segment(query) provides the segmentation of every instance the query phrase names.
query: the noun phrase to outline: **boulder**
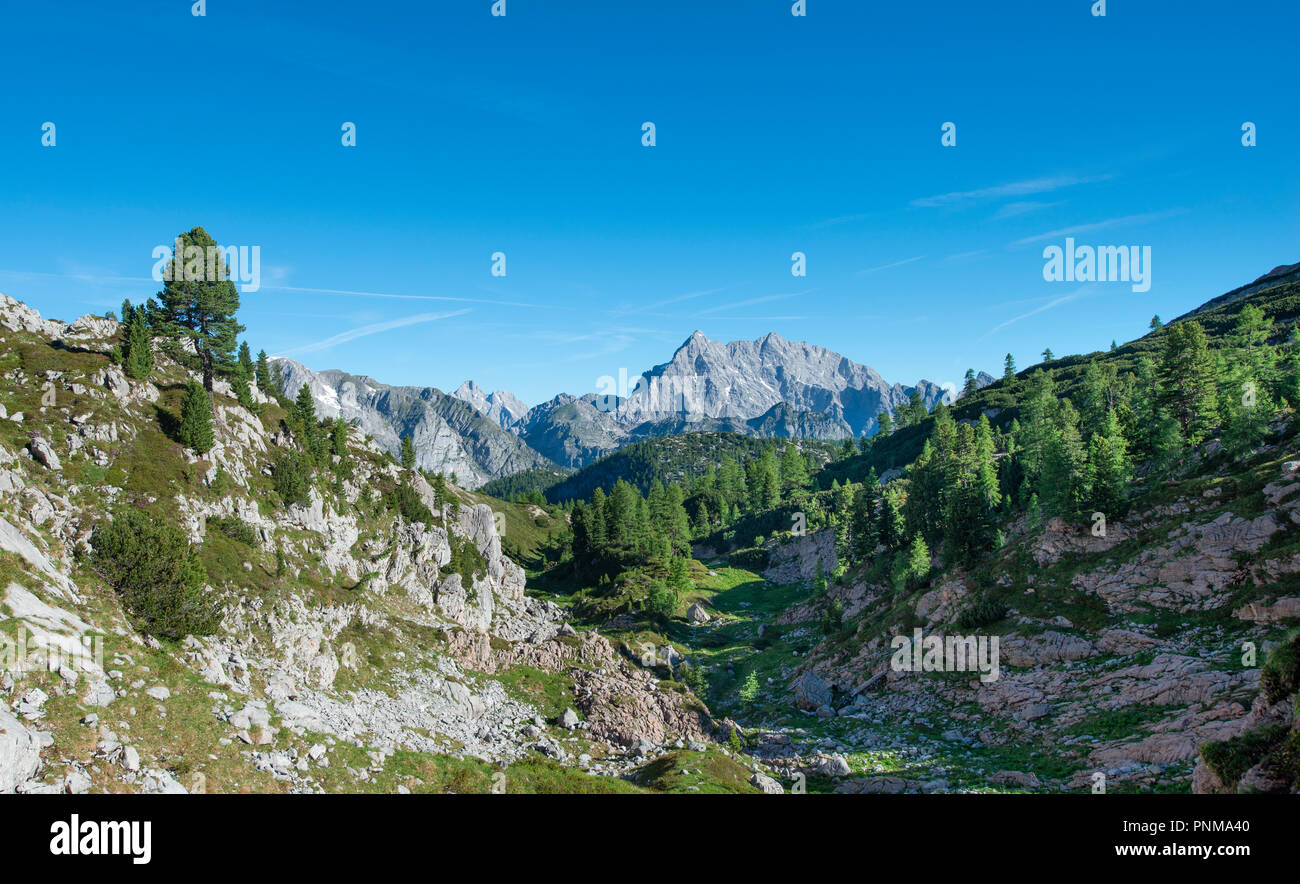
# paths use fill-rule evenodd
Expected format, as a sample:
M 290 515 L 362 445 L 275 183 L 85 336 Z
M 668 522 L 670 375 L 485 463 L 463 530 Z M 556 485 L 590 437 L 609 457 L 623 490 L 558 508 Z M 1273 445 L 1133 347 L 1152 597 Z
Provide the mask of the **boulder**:
M 815 712 L 823 706 L 831 706 L 833 697 L 831 686 L 824 681 L 820 676 L 810 671 L 802 674 L 795 681 L 792 686 L 797 707 L 806 711 Z
M 837 777 L 848 776 L 852 772 L 847 760 L 843 755 L 830 755 L 818 759 L 812 768 L 813 772 L 822 776 L 831 777 Z
M 699 624 L 708 623 L 712 618 L 702 605 L 697 601 L 687 610 L 687 617 L 690 622 Z
M 40 765 L 40 742 L 36 734 L 18 721 L 5 705 L 0 704 L 0 793 L 13 793 L 19 785 L 34 777 Z
M 1009 770 L 1001 770 L 990 776 L 987 780 L 992 784 L 1014 786 L 1022 788 L 1038 788 L 1042 785 L 1036 774 L 1019 771 Z
M 779 782 L 770 777 L 760 773 L 755 773 L 749 781 L 751 785 L 755 786 L 762 792 L 766 794 L 784 794 L 784 788 Z
M 36 436 L 30 441 L 28 448 L 34 460 L 51 470 L 57 471 L 61 470 L 61 462 L 49 442 L 42 437 Z

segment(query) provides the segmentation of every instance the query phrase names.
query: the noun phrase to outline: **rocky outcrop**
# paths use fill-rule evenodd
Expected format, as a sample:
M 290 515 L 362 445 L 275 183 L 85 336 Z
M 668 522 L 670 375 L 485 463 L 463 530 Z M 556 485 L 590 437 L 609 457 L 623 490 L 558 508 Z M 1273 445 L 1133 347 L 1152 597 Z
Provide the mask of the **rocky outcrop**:
M 765 579 L 777 584 L 803 583 L 813 580 L 819 571 L 828 578 L 834 573 L 837 562 L 835 548 L 834 528 L 795 537 L 784 543 L 769 543 L 771 553 L 768 568 L 762 573 Z
M 703 740 L 714 726 L 706 708 L 680 692 L 662 689 L 652 671 L 636 666 L 617 653 L 608 640 L 591 630 L 568 638 L 558 637 L 538 642 L 522 642 L 498 649 L 483 635 L 462 632 L 452 637 L 452 649 L 466 665 L 490 674 L 515 666 L 522 665 L 553 672 L 564 672 L 573 678 L 575 707 L 582 717 L 579 726 L 588 736 L 629 749 L 637 749 L 640 742 L 659 747 L 672 740 Z
M 1184 613 L 1214 609 L 1225 605 L 1238 571 L 1237 559 L 1242 555 L 1256 552 L 1282 527 L 1274 513 L 1268 512 L 1253 518 L 1244 518 L 1225 511 L 1206 523 L 1187 522 L 1174 532 L 1166 543 L 1144 549 L 1135 557 L 1118 565 L 1076 575 L 1072 583 L 1081 591 L 1098 594 L 1114 614 L 1133 614 L 1152 606 Z M 1300 505 L 1298 496 L 1282 507 L 1291 510 Z

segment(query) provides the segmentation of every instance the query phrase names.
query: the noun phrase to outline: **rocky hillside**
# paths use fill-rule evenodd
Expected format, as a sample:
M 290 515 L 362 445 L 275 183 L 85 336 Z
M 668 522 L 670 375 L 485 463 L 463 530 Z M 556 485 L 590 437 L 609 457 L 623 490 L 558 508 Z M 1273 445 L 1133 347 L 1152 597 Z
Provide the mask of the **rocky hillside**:
M 6 296 L 0 302 L 0 710 L 0 792 L 365 791 L 639 791 L 635 775 L 646 763 L 678 756 L 747 773 L 707 740 L 714 730 L 708 711 L 689 691 L 673 690 L 594 631 L 576 635 L 562 607 L 527 595 L 523 570 L 502 553 L 501 527 L 540 520 L 529 508 L 497 503 L 495 510 L 465 490 L 442 498 L 415 472 L 401 471 L 361 426 L 348 428 L 345 451 L 310 481 L 303 503 L 283 504 L 274 477 L 296 445 L 276 401 L 254 390 L 254 409 L 243 408 L 219 380 L 214 393 L 214 446 L 202 456 L 173 440 L 181 394 L 191 375 L 159 346 L 150 380 L 129 380 L 113 359 L 123 328 L 114 320 L 86 316 L 70 325 L 46 319 Z M 212 628 L 173 637 L 155 634 L 157 607 L 172 602 L 153 591 L 178 579 L 161 572 L 135 597 L 104 568 L 110 548 L 94 549 L 95 531 L 125 516 L 180 545 L 185 573 L 205 575 L 196 605 L 216 613 Z M 350 396 L 398 399 L 397 391 L 362 390 L 362 379 L 339 380 L 340 405 Z M 167 561 L 164 551 L 150 549 L 144 563 Z
M 850 572 L 824 592 L 774 612 L 763 631 L 771 648 L 769 709 L 802 709 L 851 758 L 876 739 L 864 727 L 914 733 L 911 760 L 896 771 L 858 762 L 843 770 L 836 792 L 920 791 L 984 785 L 1039 790 L 1089 790 L 1101 775 L 1109 789 L 1286 791 L 1300 788 L 1300 766 L 1295 765 L 1295 671 L 1290 672 L 1291 688 L 1271 698 L 1260 693 L 1261 672 L 1271 652 L 1294 668 L 1293 629 L 1300 621 L 1300 473 L 1294 424 L 1274 426 L 1274 440 L 1242 464 L 1230 461 L 1211 443 L 1200 452 L 1200 468 L 1146 497 L 1145 504 L 1096 535 L 1093 524 L 1022 519 L 998 556 L 973 570 L 939 571 L 927 585 L 905 594 L 865 572 Z M 925 636 L 997 636 L 1001 669 L 994 680 L 981 680 L 979 672 L 912 672 L 894 667 L 894 637 L 914 638 L 917 629 Z M 770 544 L 772 583 L 804 582 L 837 566 L 831 531 Z M 768 752 L 774 762 L 791 752 L 785 728 L 769 728 Z M 793 664 L 778 661 L 782 650 L 802 644 L 807 656 Z M 1272 767 L 1263 763 L 1270 747 L 1283 745 L 1290 728 L 1290 760 L 1274 751 Z M 843 623 L 828 634 L 822 624 L 832 607 Z

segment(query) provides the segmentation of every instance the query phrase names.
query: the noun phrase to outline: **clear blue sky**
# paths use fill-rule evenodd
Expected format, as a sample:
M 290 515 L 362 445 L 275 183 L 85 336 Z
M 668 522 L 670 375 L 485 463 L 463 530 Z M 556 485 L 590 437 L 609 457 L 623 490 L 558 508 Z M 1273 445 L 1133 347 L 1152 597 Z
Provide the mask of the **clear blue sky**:
M 509 0 L 505 19 L 490 16 L 491 0 L 301 4 L 208 0 L 206 18 L 192 17 L 189 2 L 6 4 L 0 74 L 0 290 L 64 320 L 154 294 L 152 248 L 199 224 L 226 245 L 260 245 L 263 288 L 242 298 L 251 347 L 401 383 L 454 388 L 467 378 L 514 391 L 531 405 L 560 391 L 593 392 L 597 377 L 662 363 L 696 327 L 715 339 L 755 338 L 769 331 L 829 347 L 898 381 L 959 382 L 966 366 L 997 372 L 1008 349 L 1027 367 L 1047 345 L 1060 356 L 1140 336 L 1153 312 L 1169 318 L 1282 263 L 1300 262 L 1300 85 L 1294 50 L 1300 6 L 1290 0 L 1110 0 L 1105 19 L 1090 16 L 1091 0 L 809 0 L 806 18 L 790 16 L 791 0 Z M 1043 281 L 1043 248 L 1071 232 L 1082 244 L 1151 246 L 1152 289 Z M 807 253 L 808 277 L 791 277 L 790 254 Z M 506 252 L 508 276 L 492 278 L 490 254 Z M 940 125 L 957 123 L 957 147 L 940 146 Z M 1258 125 L 1258 147 L 1241 146 L 1242 122 Z M 358 124 L 357 147 L 339 144 L 344 121 Z M 642 122 L 657 124 L 657 147 L 641 147 Z M 56 147 L 40 145 L 44 121 L 57 124 Z

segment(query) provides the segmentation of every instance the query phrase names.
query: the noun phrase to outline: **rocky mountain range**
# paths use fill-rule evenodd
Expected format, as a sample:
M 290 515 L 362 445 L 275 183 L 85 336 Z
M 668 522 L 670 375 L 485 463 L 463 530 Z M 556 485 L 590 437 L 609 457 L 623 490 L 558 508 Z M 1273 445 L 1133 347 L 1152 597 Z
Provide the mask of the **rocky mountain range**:
M 551 462 L 472 404 L 434 388 L 396 387 L 336 370 L 316 372 L 293 360 L 278 357 L 274 362 L 279 368 L 285 394 L 292 397 L 305 383 L 312 392 L 318 413 L 326 417 L 340 417 L 357 425 L 385 449 L 397 453 L 404 435 L 412 436 L 419 468 L 450 475 L 454 474 L 462 487 L 475 488 L 492 479 L 539 467 L 551 466 Z M 491 410 L 486 396 L 482 404 Z M 496 402 L 506 401 L 504 396 L 497 396 Z
M 449 396 L 434 388 L 394 387 L 334 370 L 314 372 L 291 360 L 279 359 L 287 396 L 308 382 L 321 413 L 357 422 L 384 447 L 396 452 L 404 435 L 412 434 L 420 467 L 457 475 L 469 488 L 534 467 L 561 466 L 579 469 L 631 442 L 694 431 L 732 432 L 761 437 L 831 440 L 874 434 L 881 412 L 895 413 L 916 391 L 928 410 L 941 401 L 953 402 L 958 391 L 923 379 L 913 386 L 887 382 L 878 372 L 830 350 L 770 333 L 754 341 L 717 342 L 696 331 L 679 347 L 670 360 L 642 374 L 582 396 L 563 393 L 530 409 L 508 390 L 486 391 L 470 379 Z M 994 379 L 981 371 L 976 382 L 982 388 Z

